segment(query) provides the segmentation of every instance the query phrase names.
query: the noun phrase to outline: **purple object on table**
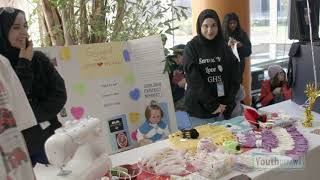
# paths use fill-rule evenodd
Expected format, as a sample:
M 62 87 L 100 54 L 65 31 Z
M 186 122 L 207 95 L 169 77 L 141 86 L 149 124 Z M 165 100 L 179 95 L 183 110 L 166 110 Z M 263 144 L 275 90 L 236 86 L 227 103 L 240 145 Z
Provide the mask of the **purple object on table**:
M 269 129 L 263 129 L 261 134 L 262 136 L 262 145 L 263 149 L 267 150 L 267 151 L 271 152 L 271 149 L 278 147 L 278 139 L 274 133 Z
M 297 159 L 298 159 L 304 154 L 308 151 L 308 142 L 306 138 L 298 131 L 296 127 L 292 126 L 285 128 L 289 134 L 290 134 L 293 139 L 295 144 L 293 145 L 295 146 L 294 149 L 290 150 L 285 152 L 286 155 L 291 157 L 296 160 Z

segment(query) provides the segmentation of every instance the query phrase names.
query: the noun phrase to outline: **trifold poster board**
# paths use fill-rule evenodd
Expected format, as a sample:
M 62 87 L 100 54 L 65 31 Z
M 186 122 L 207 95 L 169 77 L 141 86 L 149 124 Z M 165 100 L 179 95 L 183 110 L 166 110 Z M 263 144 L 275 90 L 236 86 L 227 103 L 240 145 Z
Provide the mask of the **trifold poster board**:
M 176 131 L 177 127 L 176 123 L 169 79 L 167 74 L 163 74 L 164 64 L 164 55 L 163 46 L 159 36 L 153 36 L 126 42 L 117 42 L 93 44 L 62 47 L 52 47 L 39 49 L 48 56 L 55 65 L 57 69 L 64 79 L 66 84 L 68 99 L 65 107 L 59 116 L 60 121 L 73 120 L 71 119 L 79 120 L 86 117 L 96 117 L 104 120 L 108 135 L 106 139 L 110 153 L 115 153 L 135 147 L 137 143 L 134 137 L 137 129 L 146 121 L 145 114 L 145 109 L 152 101 L 156 101 L 164 113 L 163 120 L 168 126 L 170 131 Z
M 35 179 L 27 148 L 23 137 L 20 131 L 30 127 L 36 125 L 36 120 L 19 80 L 7 59 L 0 55 L 0 180 L 33 180 Z

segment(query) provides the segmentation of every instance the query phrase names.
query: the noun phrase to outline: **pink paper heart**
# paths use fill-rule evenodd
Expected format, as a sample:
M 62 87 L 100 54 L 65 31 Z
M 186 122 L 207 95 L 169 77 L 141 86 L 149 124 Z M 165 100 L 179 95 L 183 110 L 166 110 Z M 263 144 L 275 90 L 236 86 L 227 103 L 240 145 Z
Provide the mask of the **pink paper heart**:
M 79 120 L 82 116 L 84 113 L 84 108 L 82 107 L 72 107 L 71 109 L 71 113 L 76 120 Z

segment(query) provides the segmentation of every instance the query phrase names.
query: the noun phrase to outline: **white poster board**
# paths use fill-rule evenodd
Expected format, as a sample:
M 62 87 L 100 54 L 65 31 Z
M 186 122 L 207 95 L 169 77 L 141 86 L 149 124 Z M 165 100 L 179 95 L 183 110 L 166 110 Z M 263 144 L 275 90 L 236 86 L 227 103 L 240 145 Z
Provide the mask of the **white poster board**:
M 73 46 L 63 47 L 53 47 L 41 49 L 46 55 L 48 55 L 65 81 L 66 85 L 68 98 L 65 108 L 60 114 L 59 119 L 63 121 L 74 119 L 80 119 L 88 116 L 100 118 L 106 122 L 106 128 L 109 133 L 106 139 L 109 145 L 108 149 L 113 153 L 129 149 L 138 146 L 134 136 L 136 131 L 145 121 L 145 110 L 152 100 L 156 101 L 161 107 L 164 113 L 162 120 L 168 124 L 170 131 L 176 131 L 177 127 L 176 122 L 170 84 L 167 74 L 163 74 L 164 64 L 164 53 L 162 43 L 159 36 L 153 36 L 126 42 L 115 42 Z

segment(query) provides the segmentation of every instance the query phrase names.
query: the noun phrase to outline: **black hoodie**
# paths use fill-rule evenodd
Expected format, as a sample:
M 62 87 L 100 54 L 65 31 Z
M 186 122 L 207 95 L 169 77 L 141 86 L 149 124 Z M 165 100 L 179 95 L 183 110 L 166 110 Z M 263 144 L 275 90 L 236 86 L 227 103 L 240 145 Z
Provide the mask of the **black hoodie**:
M 235 97 L 240 86 L 240 73 L 239 62 L 233 54 L 231 50 L 224 41 L 222 33 L 220 21 L 216 12 L 212 10 L 208 9 L 201 12 L 197 21 L 197 31 L 198 35 L 193 38 L 186 46 L 184 52 L 184 70 L 186 75 L 187 87 L 185 98 L 185 105 L 189 114 L 194 117 L 203 118 L 209 118 L 216 117 L 218 114 L 212 114 L 219 106 L 221 104 L 227 105 L 225 112 L 223 113 L 225 119 L 229 119 L 233 109 L 235 106 Z M 211 40 L 206 39 L 201 33 L 201 25 L 206 18 L 212 18 L 217 22 L 218 28 L 218 32 L 215 38 Z M 223 84 L 224 90 L 224 96 L 218 96 L 217 85 L 218 83 Z
M 61 125 L 56 116 L 63 107 L 67 98 L 64 81 L 50 62 L 48 57 L 41 52 L 35 51 L 31 61 L 19 57 L 20 49 L 12 47 L 8 39 L 8 36 L 10 29 L 14 22 L 17 15 L 24 12 L 20 10 L 11 8 L 10 9 L 4 8 L 0 8 L 0 54 L 4 55 L 10 62 L 20 80 L 36 118 L 38 123 L 48 121 L 51 125 L 45 129 L 42 129 L 39 124 L 37 125 L 22 131 L 30 154 L 31 155 L 40 151 L 43 150 L 44 144 L 47 138 L 51 136 L 54 132 L 54 130 L 61 126 Z

